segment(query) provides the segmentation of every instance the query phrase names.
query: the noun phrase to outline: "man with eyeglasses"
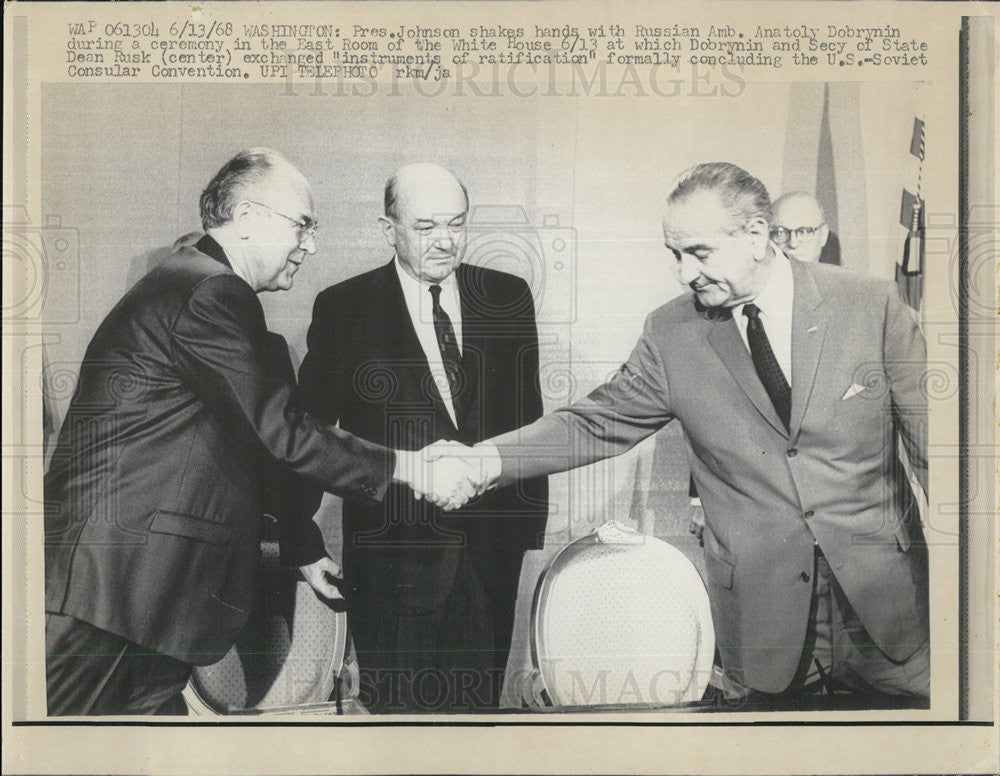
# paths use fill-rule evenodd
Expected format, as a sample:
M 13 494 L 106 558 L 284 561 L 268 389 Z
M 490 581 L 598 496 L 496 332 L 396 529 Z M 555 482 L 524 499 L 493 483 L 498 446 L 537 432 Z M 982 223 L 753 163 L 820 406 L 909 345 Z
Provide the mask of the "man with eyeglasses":
M 790 257 L 807 262 L 818 262 L 829 237 L 829 229 L 818 201 L 806 192 L 789 192 L 776 199 L 773 206 L 773 220 L 770 232 L 771 239 Z
M 625 452 L 675 418 L 683 423 L 693 476 L 705 510 L 704 552 L 716 641 L 727 676 L 762 706 L 797 706 L 810 693 L 848 689 L 883 704 L 885 695 L 910 696 L 923 704 L 930 693 L 927 552 L 914 493 L 899 461 L 899 438 L 924 493 L 927 486 L 925 341 L 913 315 L 893 285 L 834 267 L 787 258 L 770 239 L 771 202 L 763 183 L 735 165 L 718 162 L 696 165 L 675 179 L 664 202 L 663 231 L 669 258 L 688 291 L 651 312 L 633 352 L 613 378 L 576 403 L 549 414 L 533 424 L 482 443 L 469 457 L 467 481 L 478 490 L 580 466 Z
M 543 410 L 538 378 L 538 347 L 532 294 L 523 279 L 485 267 L 466 264 L 468 197 L 465 187 L 452 173 L 436 165 L 423 163 L 404 166 L 386 183 L 380 229 L 394 255 L 388 263 L 323 291 L 317 298 L 299 379 L 310 411 L 369 441 L 415 450 L 441 439 L 472 443 L 538 418 Z M 382 504 L 345 503 L 343 509 L 343 558 L 349 617 L 363 679 L 360 700 L 374 713 L 438 713 L 491 711 L 498 706 L 511 640 L 519 576 L 525 549 L 540 547 L 547 514 L 547 480 L 543 477 L 489 493 L 460 511 L 447 516 L 403 487 L 393 488 Z
M 394 478 L 423 493 L 415 453 L 394 453 L 311 417 L 300 407 L 286 343 L 268 331 L 257 292 L 288 289 L 305 256 L 314 253 L 315 218 L 311 188 L 300 172 L 275 151 L 255 147 L 229 160 L 203 191 L 200 204 L 205 235 L 193 245 L 183 245 L 129 290 L 102 322 L 83 357 L 77 386 L 45 480 L 45 582 L 47 698 L 49 715 L 185 714 L 182 692 L 194 665 L 212 664 L 224 657 L 253 608 L 261 519 L 273 472 L 291 473 L 317 486 L 374 504 L 383 499 Z M 310 511 L 287 510 L 281 559 L 300 568 L 315 590 L 328 598 L 340 597 L 330 577 L 340 573 L 317 539 Z

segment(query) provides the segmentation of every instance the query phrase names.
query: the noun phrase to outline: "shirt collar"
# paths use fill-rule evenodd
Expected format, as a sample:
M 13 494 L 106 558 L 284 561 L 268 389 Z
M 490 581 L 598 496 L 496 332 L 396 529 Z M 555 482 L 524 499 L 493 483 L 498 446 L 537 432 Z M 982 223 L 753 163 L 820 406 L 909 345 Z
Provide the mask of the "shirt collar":
M 392 261 L 404 292 L 409 296 L 429 296 L 429 287 L 434 284 L 417 279 L 410 275 L 402 266 L 397 255 Z M 442 289 L 442 304 L 446 305 L 449 297 L 459 298 L 456 277 L 457 269 L 443 280 L 437 283 Z
M 764 287 L 753 301 L 764 315 L 790 315 L 791 311 L 794 288 L 793 276 L 789 259 L 777 246 L 770 244 L 774 251 L 774 257 L 770 274 Z
M 232 268 L 231 264 L 223 248 L 214 238 L 207 234 L 205 234 L 196 242 L 194 246 L 197 250 L 230 268 Z

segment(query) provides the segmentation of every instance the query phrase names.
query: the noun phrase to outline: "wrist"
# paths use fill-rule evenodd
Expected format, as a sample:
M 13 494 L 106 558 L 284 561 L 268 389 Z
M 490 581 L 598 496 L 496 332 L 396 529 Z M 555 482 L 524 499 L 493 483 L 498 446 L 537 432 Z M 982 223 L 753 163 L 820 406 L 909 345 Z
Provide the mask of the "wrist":
M 480 457 L 480 463 L 484 478 L 484 490 L 490 490 L 495 489 L 502 473 L 502 458 L 497 448 L 491 440 L 484 440 L 483 442 L 477 443 L 474 447 Z
M 409 465 L 408 452 L 401 450 L 394 450 L 394 464 L 391 477 L 393 482 L 407 484 L 409 480 L 406 475 L 409 469 Z

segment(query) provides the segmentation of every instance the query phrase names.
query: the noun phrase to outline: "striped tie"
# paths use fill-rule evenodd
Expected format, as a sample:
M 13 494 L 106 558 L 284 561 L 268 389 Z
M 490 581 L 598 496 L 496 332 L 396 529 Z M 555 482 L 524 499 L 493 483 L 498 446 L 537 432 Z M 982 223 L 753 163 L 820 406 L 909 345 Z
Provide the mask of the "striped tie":
M 429 287 L 433 302 L 433 324 L 450 390 L 453 405 L 455 409 L 456 419 L 461 418 L 459 398 L 462 392 L 463 382 L 463 376 L 461 370 L 462 360 L 453 326 L 449 317 L 440 304 L 441 287 L 435 284 Z

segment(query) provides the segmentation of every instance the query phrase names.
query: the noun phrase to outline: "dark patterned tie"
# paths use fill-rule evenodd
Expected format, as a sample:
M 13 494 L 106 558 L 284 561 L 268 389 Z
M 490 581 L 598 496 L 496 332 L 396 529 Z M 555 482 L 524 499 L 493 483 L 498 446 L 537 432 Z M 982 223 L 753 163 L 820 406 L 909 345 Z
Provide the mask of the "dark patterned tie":
M 452 402 L 456 415 L 456 419 L 461 418 L 459 397 L 462 391 L 461 357 L 454 329 L 449 317 L 440 304 L 441 287 L 435 284 L 429 287 L 433 302 L 433 320 L 435 332 L 451 394 Z
M 787 430 L 790 422 L 791 398 L 791 389 L 774 354 L 762 323 L 759 318 L 760 310 L 755 304 L 744 304 L 743 313 L 747 318 L 747 338 L 754 366 L 773 405 Z

